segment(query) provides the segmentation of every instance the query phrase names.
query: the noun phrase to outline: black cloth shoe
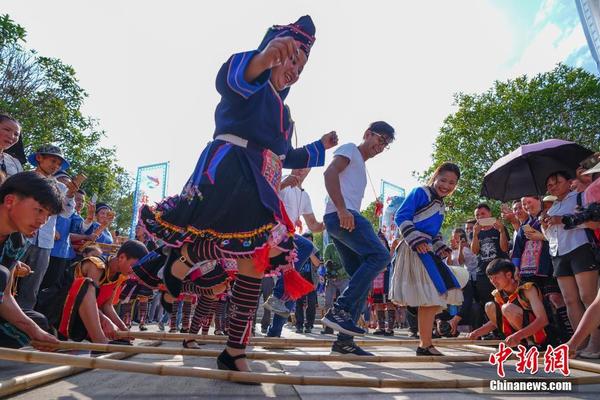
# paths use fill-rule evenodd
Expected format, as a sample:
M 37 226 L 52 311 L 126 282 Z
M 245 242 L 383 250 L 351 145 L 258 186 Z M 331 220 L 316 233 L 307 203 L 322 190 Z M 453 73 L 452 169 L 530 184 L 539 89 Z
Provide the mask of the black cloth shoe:
M 425 348 L 419 347 L 417 348 L 416 353 L 417 356 L 443 356 L 443 354 L 438 351 L 437 350 L 437 349 L 432 345 Z
M 226 351 L 228 350 L 224 350 L 217 358 L 217 367 L 221 370 L 240 371 L 235 364 L 235 360 L 239 359 L 246 358 L 246 354 L 241 354 L 237 356 L 232 356 Z M 234 382 L 237 383 L 247 385 L 255 385 L 253 386 L 261 385 L 261 383 L 255 382 Z
M 345 341 L 343 342 L 338 340 L 333 343 L 331 351 L 332 352 L 343 354 L 351 354 L 363 356 L 371 356 L 375 354 L 366 351 L 361 348 L 353 341 Z
M 329 328 L 330 327 L 325 327 L 325 329 L 321 330 L 320 333 L 323 334 L 332 334 L 334 333 L 333 329 Z
M 313 333 L 312 332 L 312 328 L 307 327 L 304 329 L 304 333 L 309 334 Z
M 410 332 L 409 337 L 411 338 L 418 339 L 419 337 L 418 332 Z
M 301 333 L 299 334 L 303 333 L 303 331 L 302 327 L 297 327 L 295 333 Z
M 202 344 L 199 343 L 194 340 L 183 340 L 182 347 L 188 349 L 199 349 Z
M 384 336 L 394 336 L 394 331 L 392 330 L 388 331 L 386 331 L 384 332 Z
M 385 331 L 383 329 L 379 329 L 374 332 L 373 331 L 373 335 L 376 335 L 381 336 L 385 335 Z

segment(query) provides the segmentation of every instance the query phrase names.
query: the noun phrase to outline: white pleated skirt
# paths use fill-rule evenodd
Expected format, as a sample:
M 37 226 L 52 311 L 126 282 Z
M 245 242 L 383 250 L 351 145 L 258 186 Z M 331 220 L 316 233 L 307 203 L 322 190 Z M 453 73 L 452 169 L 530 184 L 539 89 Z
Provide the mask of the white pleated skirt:
M 449 305 L 461 305 L 463 301 L 462 289 L 451 289 L 447 293 L 440 295 L 425 268 L 417 252 L 413 251 L 404 240 L 399 245 L 393 270 L 390 279 L 390 290 L 389 297 L 395 303 L 402 306 L 410 306 L 414 307 L 423 306 L 438 306 L 445 308 Z

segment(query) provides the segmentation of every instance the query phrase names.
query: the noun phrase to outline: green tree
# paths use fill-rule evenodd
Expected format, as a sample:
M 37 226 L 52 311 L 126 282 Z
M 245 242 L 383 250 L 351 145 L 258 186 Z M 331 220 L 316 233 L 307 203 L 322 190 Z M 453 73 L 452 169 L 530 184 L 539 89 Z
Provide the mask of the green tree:
M 131 215 L 131 205 L 126 202 L 132 199 L 131 179 L 124 169 L 118 165 L 114 148 L 103 147 L 100 143 L 105 134 L 99 127 L 98 121 L 82 114 L 81 108 L 87 95 L 84 89 L 80 86 L 74 69 L 58 59 L 38 55 L 35 51 L 24 49 L 25 30 L 10 19 L 8 15 L 2 15 L 0 22 L 0 110 L 10 114 L 20 121 L 22 128 L 25 153 L 30 154 L 43 143 L 54 143 L 63 150 L 67 159 L 71 162 L 70 174 L 83 173 L 89 178 L 82 187 L 89 194 L 97 194 L 99 200 L 112 205 L 117 213 L 116 228 L 127 232 Z
M 458 110 L 446 118 L 435 141 L 432 167 L 419 176 L 423 181 L 430 176 L 437 165 L 445 161 L 451 161 L 460 165 L 462 174 L 457 191 L 447 200 L 448 208 L 446 226 L 456 226 L 472 216 L 475 205 L 485 199 L 479 198 L 483 176 L 495 161 L 523 144 L 556 138 L 573 141 L 594 150 L 598 148 L 600 137 L 600 84 L 598 78 L 582 69 L 559 64 L 551 71 L 538 74 L 531 78 L 524 76 L 504 82 L 496 81 L 490 89 L 480 94 L 455 94 L 455 104 Z M 491 200 L 490 204 L 498 215 L 499 204 Z
M 373 201 L 363 210 L 361 211 L 361 215 L 371 222 L 373 228 L 377 233 L 379 230 L 379 218 L 376 214 L 375 212 L 376 210 L 376 206 L 377 202 Z

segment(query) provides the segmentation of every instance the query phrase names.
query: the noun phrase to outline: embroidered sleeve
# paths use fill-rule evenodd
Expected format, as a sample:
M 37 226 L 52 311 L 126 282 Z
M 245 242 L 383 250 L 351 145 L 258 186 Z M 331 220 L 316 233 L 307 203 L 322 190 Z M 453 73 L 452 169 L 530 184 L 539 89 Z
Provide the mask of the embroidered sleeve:
M 395 222 L 407 243 L 414 250 L 419 244 L 431 242 L 430 236 L 417 230 L 414 224 L 413 220 L 416 210 L 427 203 L 429 201 L 426 192 L 421 188 L 414 188 L 408 195 L 396 213 L 395 218 Z
M 442 253 L 447 250 L 451 249 L 445 244 L 441 235 L 436 235 L 432 240 L 432 244 L 433 250 L 436 255 L 441 256 Z
M 222 96 L 232 100 L 247 99 L 267 85 L 272 71 L 267 70 L 252 82 L 247 82 L 244 77 L 245 72 L 251 59 L 258 53 L 257 50 L 234 54 L 221 68 L 217 76 L 216 85 L 217 90 Z
M 325 148 L 320 139 L 314 142 L 297 149 L 291 149 L 286 155 L 283 165 L 284 168 L 307 168 L 323 166 L 325 163 Z

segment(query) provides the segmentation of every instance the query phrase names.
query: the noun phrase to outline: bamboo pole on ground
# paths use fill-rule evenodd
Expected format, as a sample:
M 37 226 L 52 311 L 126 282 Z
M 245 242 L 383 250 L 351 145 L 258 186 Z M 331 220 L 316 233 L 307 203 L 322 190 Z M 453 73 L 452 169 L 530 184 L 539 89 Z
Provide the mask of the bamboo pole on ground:
M 131 338 L 170 341 L 195 340 L 199 343 L 212 344 L 225 344 L 228 339 L 224 337 L 206 339 L 206 335 L 200 335 L 177 333 L 151 332 L 133 332 L 117 332 L 117 337 L 122 338 Z M 280 345 L 285 346 L 308 347 L 320 347 L 331 346 L 335 340 L 313 339 L 268 338 L 262 337 L 254 337 L 250 339 L 249 346 L 259 346 L 266 345 L 273 346 Z M 420 340 L 410 339 L 375 339 L 371 340 L 359 339 L 353 341 L 360 346 L 401 346 L 418 345 Z M 481 341 L 466 339 L 447 338 L 449 339 L 433 339 L 433 345 L 455 345 L 481 343 Z M 485 344 L 496 345 L 502 341 L 496 340 L 485 341 Z
M 31 389 L 35 388 L 42 385 L 56 381 L 60 379 L 78 374 L 90 370 L 87 368 L 64 365 L 14 377 L 0 382 L 0 398 Z M 136 353 L 116 352 L 99 356 L 100 359 L 121 360 L 134 356 Z M 145 344 L 147 346 L 158 346 L 161 342 L 153 342 Z
M 217 370 L 197 367 L 181 367 L 147 364 L 138 362 L 109 360 L 94 358 L 88 358 L 58 354 L 27 351 L 0 348 L 0 359 L 33 363 L 68 365 L 85 368 L 104 369 L 168 376 L 192 377 L 239 382 L 248 382 L 296 385 L 333 386 L 356 387 L 395 388 L 429 389 L 442 388 L 466 388 L 489 387 L 490 379 L 456 379 L 434 380 L 396 379 L 339 377 L 301 376 L 261 373 L 253 373 Z M 600 376 L 587 376 L 550 379 L 523 378 L 513 379 L 516 381 L 538 381 L 571 382 L 575 384 L 600 384 Z
M 488 356 L 478 355 L 436 356 L 368 356 L 346 355 L 302 354 L 278 353 L 251 352 L 246 354 L 248 359 L 259 360 L 298 361 L 331 362 L 365 362 L 376 363 L 399 362 L 479 362 L 488 360 Z M 150 348 L 138 346 L 116 345 L 86 343 L 74 342 L 60 342 L 56 349 L 75 350 L 84 350 L 114 352 L 120 352 L 138 354 L 149 354 L 182 355 L 205 357 L 216 357 L 222 352 L 218 350 L 210 350 L 175 348 L 162 347 L 156 348 Z

